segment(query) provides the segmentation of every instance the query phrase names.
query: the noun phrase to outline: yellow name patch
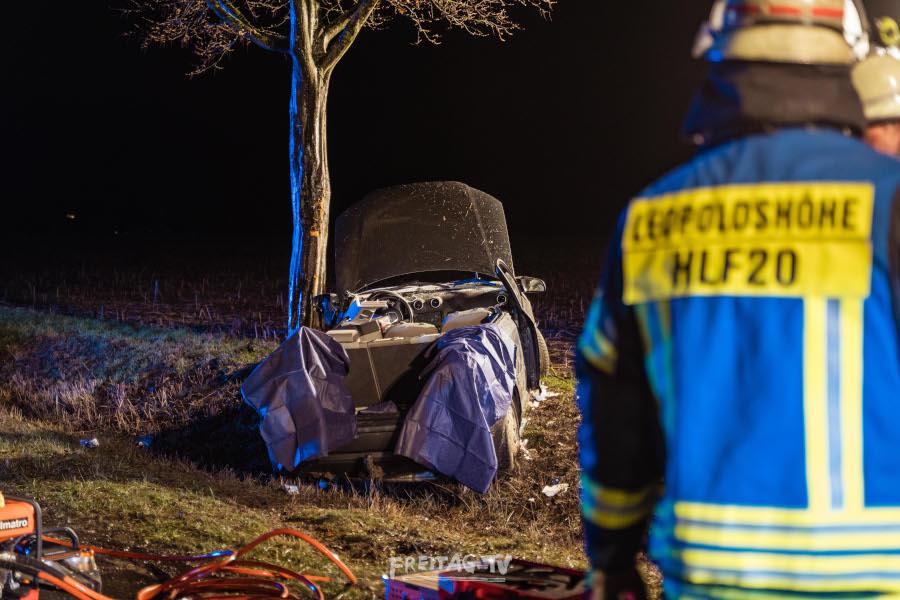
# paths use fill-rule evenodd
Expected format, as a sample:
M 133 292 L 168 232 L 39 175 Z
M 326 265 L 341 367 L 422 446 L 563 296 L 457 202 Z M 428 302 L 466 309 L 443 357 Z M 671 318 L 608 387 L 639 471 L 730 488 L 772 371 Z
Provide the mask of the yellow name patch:
M 872 264 L 871 231 L 875 189 L 869 184 L 817 182 L 741 185 L 694 189 L 660 197 L 635 199 L 629 208 L 622 241 L 624 280 L 624 302 L 630 305 L 685 296 L 868 297 Z

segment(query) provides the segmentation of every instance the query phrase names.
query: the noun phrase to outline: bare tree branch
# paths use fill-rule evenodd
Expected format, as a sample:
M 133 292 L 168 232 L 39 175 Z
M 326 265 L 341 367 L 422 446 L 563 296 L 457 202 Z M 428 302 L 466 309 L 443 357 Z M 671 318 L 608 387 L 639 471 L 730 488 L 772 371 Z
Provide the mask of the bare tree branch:
M 360 0 L 357 7 L 350 16 L 346 25 L 334 38 L 329 45 L 323 60 L 322 68 L 329 70 L 333 68 L 346 53 L 362 29 L 367 23 L 374 12 L 381 4 L 381 0 Z
M 271 51 L 288 52 L 290 47 L 290 7 L 292 2 L 300 22 L 295 24 L 302 42 L 296 49 L 307 68 L 332 69 L 345 54 L 364 26 L 376 29 L 397 18 L 406 18 L 414 25 L 418 42 L 441 43 L 440 26 L 447 26 L 478 36 L 494 36 L 503 40 L 521 27 L 511 13 L 518 8 L 534 8 L 547 17 L 556 0 L 116 0 L 129 6 L 123 12 L 135 17 L 135 28 L 131 33 L 140 37 L 145 46 L 177 44 L 191 48 L 200 60 L 192 74 L 220 68 L 222 60 L 236 47 L 250 43 Z
M 236 5 L 228 0 L 207 0 L 207 4 L 217 17 L 237 34 L 248 39 L 265 50 L 285 52 L 289 49 L 289 42 L 286 37 L 277 33 L 256 27 L 244 16 Z
M 519 7 L 536 8 L 544 17 L 548 18 L 557 0 L 386 0 L 387 5 L 397 15 L 405 17 L 412 21 L 421 42 L 440 43 L 440 36 L 434 29 L 440 23 L 462 30 L 471 35 L 478 36 L 492 35 L 503 41 L 521 27 L 513 18 L 510 10 Z M 384 20 L 390 17 L 382 15 L 380 19 Z
M 338 34 L 346 28 L 350 21 L 352 14 L 350 13 L 346 13 L 341 15 L 330 24 L 321 28 L 317 38 L 317 45 L 324 50 L 327 50 L 329 44 Z
M 192 50 L 199 61 L 189 75 L 195 75 L 220 68 L 223 60 L 237 47 L 251 43 L 270 50 L 282 51 L 287 44 L 286 33 L 289 25 L 287 7 L 287 0 L 119 0 L 122 12 L 131 19 L 132 27 L 127 35 L 141 39 L 143 47 L 177 44 Z

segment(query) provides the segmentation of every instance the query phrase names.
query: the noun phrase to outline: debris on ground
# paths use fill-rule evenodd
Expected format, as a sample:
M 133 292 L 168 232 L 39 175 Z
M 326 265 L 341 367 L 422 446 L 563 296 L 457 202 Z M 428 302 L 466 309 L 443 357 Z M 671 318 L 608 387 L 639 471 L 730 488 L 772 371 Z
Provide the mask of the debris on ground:
M 546 496 L 551 498 L 563 493 L 567 491 L 570 485 L 566 483 L 560 483 L 558 479 L 554 479 L 551 484 L 546 486 L 542 489 L 542 493 Z
M 299 485 L 283 483 L 281 488 L 289 495 L 299 495 L 300 491 Z
M 81 447 L 92 449 L 98 448 L 100 445 L 98 438 L 92 438 L 90 439 L 81 439 L 80 442 Z
M 557 392 L 550 391 L 546 385 L 543 382 L 540 387 L 540 392 L 536 394 L 534 393 L 531 394 L 531 407 L 533 408 L 537 407 L 546 400 L 560 396 L 561 395 Z

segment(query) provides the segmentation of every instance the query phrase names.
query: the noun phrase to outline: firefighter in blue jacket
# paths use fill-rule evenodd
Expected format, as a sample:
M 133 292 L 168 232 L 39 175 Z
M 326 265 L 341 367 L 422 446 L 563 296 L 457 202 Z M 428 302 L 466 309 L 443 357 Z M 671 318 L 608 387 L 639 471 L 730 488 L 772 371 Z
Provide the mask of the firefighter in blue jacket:
M 709 74 L 688 117 L 687 132 L 701 147 L 697 158 L 648 187 L 624 210 L 609 250 L 605 272 L 579 344 L 578 399 L 584 419 L 579 433 L 584 526 L 596 597 L 641 597 L 644 592 L 634 566 L 650 524 L 649 555 L 663 572 L 666 597 L 869 596 L 900 593 L 900 245 L 900 163 L 869 148 L 859 138 L 866 123 L 849 75 L 863 19 L 849 0 L 721 0 L 710 21 Z

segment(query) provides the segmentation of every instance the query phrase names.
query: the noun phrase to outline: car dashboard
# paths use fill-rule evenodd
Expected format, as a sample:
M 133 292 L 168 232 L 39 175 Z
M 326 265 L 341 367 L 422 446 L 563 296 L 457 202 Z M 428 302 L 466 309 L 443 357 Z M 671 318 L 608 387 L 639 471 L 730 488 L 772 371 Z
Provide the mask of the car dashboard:
M 401 407 L 411 401 L 409 385 L 415 387 L 422 365 L 416 366 L 427 348 L 443 334 L 457 328 L 498 321 L 506 314 L 503 309 L 508 299 L 506 289 L 498 283 L 486 280 L 472 282 L 405 285 L 370 290 L 354 295 L 340 322 L 326 333 L 347 351 L 352 366 L 346 382 L 359 410 L 391 400 Z
M 508 303 L 508 293 L 501 284 L 487 279 L 455 283 L 402 285 L 370 290 L 353 295 L 350 305 L 340 319 L 337 329 L 351 322 L 377 320 L 384 332 L 391 326 L 403 323 L 429 324 L 441 331 L 452 315 L 477 309 L 501 309 Z

